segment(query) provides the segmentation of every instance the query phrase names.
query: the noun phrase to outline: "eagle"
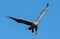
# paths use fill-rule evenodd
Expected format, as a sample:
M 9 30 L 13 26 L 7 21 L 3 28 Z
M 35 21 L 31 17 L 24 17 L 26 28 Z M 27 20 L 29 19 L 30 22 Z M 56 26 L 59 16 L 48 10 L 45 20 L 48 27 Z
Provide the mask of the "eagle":
M 29 25 L 28 30 L 31 30 L 31 32 L 37 34 L 38 26 L 39 21 L 43 15 L 47 12 L 49 7 L 49 3 L 47 3 L 46 8 L 43 10 L 42 11 L 34 22 L 29 21 L 24 19 L 12 17 L 13 16 L 6 16 L 9 18 L 17 22 L 18 23 L 22 23 L 28 25 Z

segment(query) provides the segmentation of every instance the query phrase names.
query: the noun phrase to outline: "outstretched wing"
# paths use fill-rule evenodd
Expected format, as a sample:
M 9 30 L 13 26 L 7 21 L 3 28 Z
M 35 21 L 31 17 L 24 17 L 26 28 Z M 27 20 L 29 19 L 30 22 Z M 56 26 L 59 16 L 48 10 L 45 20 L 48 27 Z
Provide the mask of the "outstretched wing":
M 8 16 L 9 18 L 14 20 L 19 23 L 23 23 L 28 25 L 32 25 L 33 23 L 26 20 L 21 19 Z
M 43 10 L 35 21 L 38 23 L 38 22 L 41 18 L 48 10 L 49 4 L 47 4 L 46 8 Z
M 42 12 L 41 11 L 40 18 L 48 11 L 49 4 L 48 3 L 46 7 Z

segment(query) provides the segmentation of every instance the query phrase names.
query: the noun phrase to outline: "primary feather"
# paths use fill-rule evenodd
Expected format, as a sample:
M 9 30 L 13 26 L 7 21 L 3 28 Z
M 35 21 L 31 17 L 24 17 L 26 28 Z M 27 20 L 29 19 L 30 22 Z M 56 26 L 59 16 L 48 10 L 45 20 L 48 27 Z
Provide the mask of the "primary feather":
M 19 23 L 23 23 L 28 25 L 32 25 L 32 22 L 29 22 L 29 21 L 18 18 L 16 18 L 8 16 L 9 18 L 14 20 L 15 21 Z

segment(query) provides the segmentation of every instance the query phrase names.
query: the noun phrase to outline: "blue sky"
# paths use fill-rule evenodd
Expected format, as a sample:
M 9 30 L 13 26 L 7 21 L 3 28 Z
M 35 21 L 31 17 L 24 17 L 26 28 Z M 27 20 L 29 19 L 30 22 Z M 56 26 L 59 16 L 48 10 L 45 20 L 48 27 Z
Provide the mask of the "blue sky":
M 8 0 L 10 1 L 6 0 L 0 0 L 0 19 L 1 17 L 0 22 L 0 39 L 60 39 L 60 0 Z M 48 12 L 43 16 L 39 22 L 38 27 L 39 27 L 38 30 L 38 34 L 37 35 L 33 35 L 31 32 L 26 30 L 27 27 L 28 29 L 28 26 L 24 24 L 20 24 L 6 17 L 7 16 L 11 16 L 19 18 L 23 18 L 28 20 L 33 21 L 37 18 L 41 11 L 45 8 L 47 3 L 49 3 L 50 4 Z

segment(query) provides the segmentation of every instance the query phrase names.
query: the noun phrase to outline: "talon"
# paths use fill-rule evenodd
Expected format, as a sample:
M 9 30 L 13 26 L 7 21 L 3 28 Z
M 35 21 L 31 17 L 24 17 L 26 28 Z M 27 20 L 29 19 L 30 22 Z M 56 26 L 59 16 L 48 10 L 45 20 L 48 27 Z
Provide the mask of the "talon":
M 36 33 L 31 33 L 34 35 Z
M 34 33 L 37 34 L 37 32 Z

